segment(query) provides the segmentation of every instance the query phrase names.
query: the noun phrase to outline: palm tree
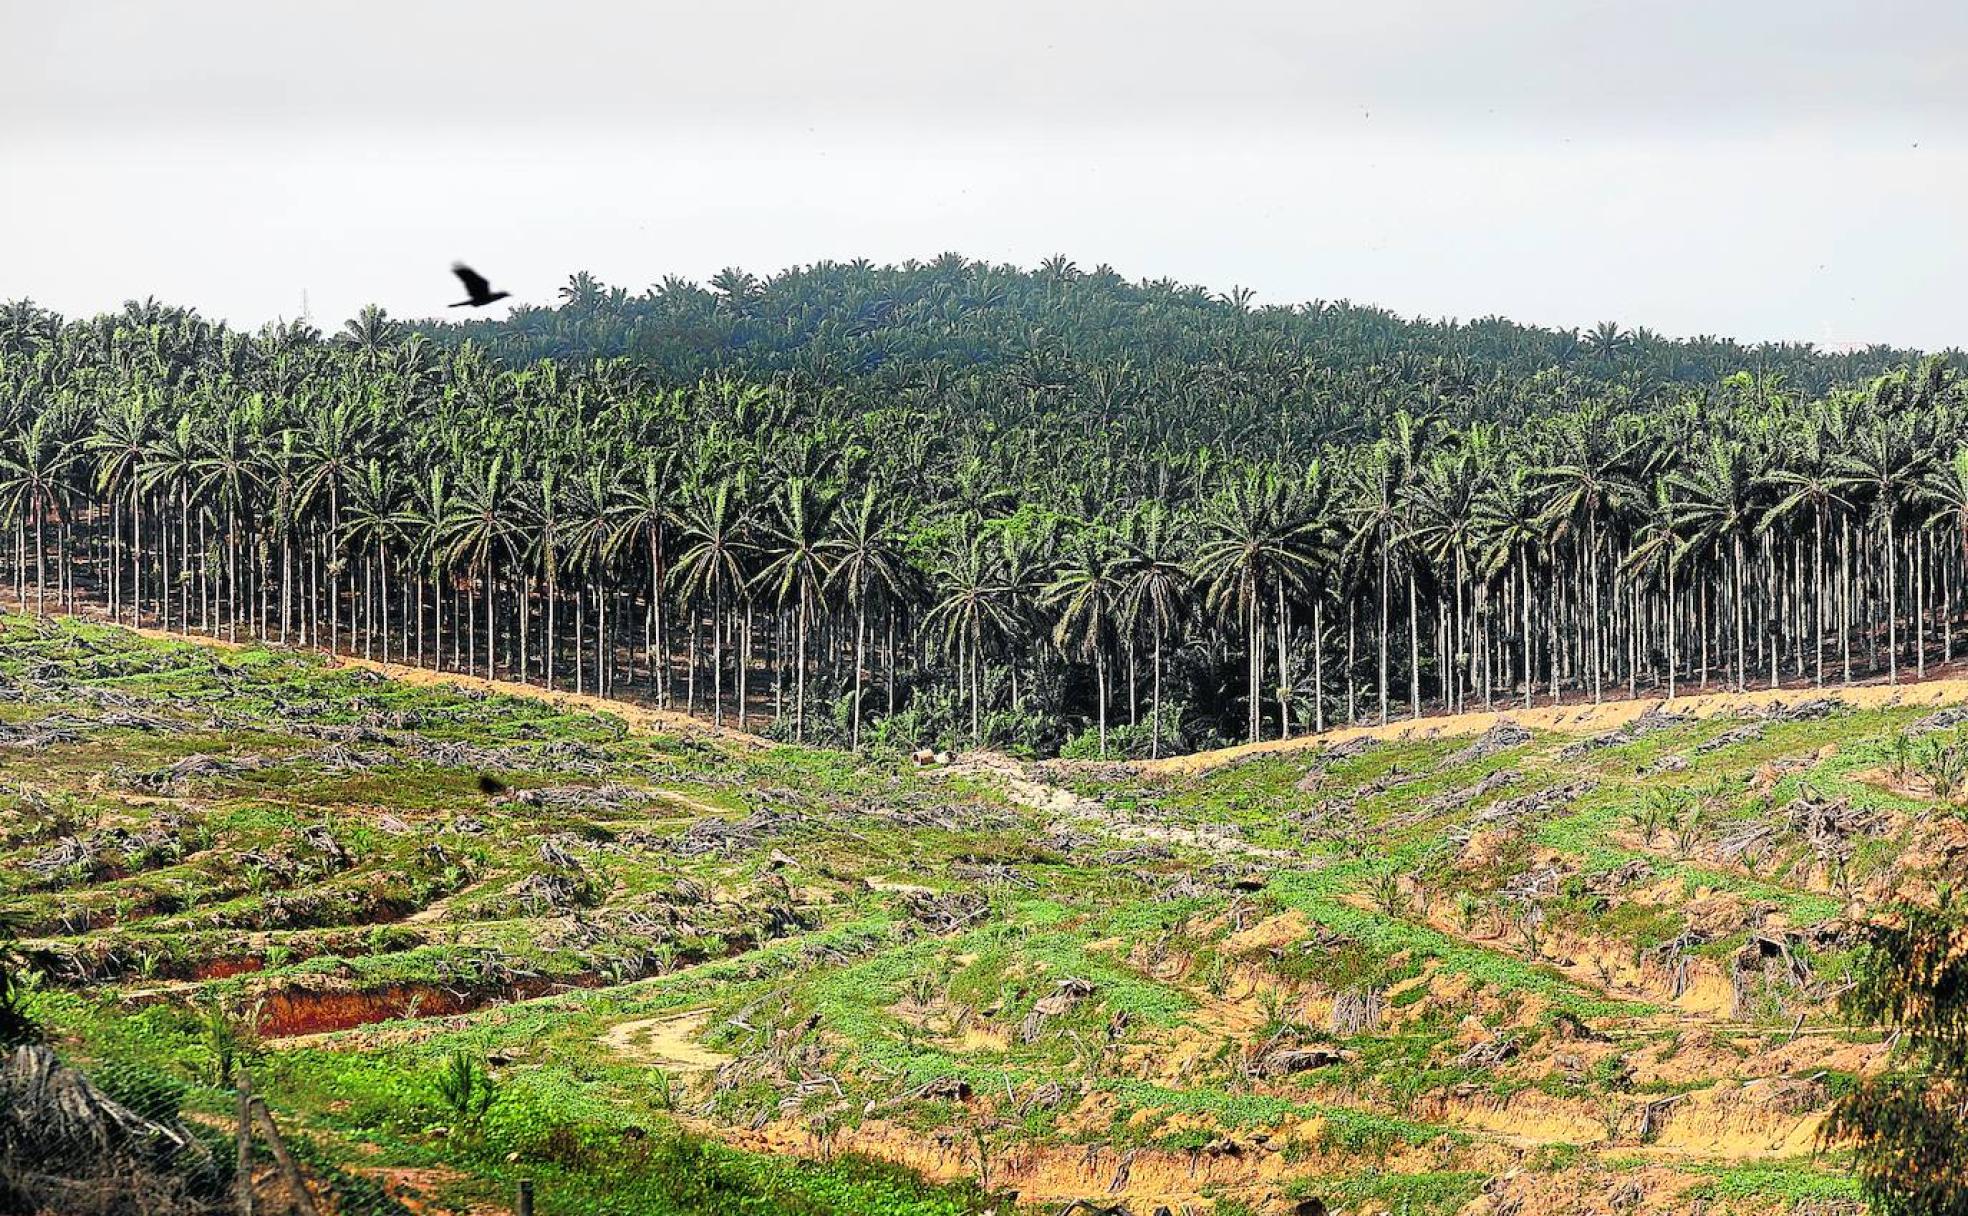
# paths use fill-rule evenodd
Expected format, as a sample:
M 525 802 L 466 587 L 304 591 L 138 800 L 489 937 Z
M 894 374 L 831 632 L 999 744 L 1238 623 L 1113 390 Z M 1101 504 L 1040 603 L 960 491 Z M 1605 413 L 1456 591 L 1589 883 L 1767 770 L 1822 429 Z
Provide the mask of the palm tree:
M 293 428 L 285 428 L 260 446 L 254 454 L 257 470 L 255 478 L 262 489 L 259 505 L 265 513 L 264 528 L 277 536 L 279 548 L 278 575 L 280 602 L 278 641 L 285 645 L 295 624 L 293 617 L 299 591 L 293 561 L 294 546 L 304 515 L 301 487 L 307 464 Z
M 1178 556 L 1187 543 L 1177 516 L 1161 504 L 1155 502 L 1131 515 L 1123 532 L 1120 576 L 1124 584 L 1122 617 L 1137 628 L 1145 628 L 1152 648 L 1152 674 L 1150 748 L 1152 758 L 1159 758 L 1163 724 L 1163 677 L 1165 644 L 1185 615 L 1193 581 L 1189 569 Z
M 804 743 L 808 635 L 813 614 L 824 606 L 823 594 L 832 569 L 828 536 L 836 503 L 830 492 L 801 476 L 786 481 L 772 504 L 772 514 L 763 531 L 763 555 L 766 560 L 755 581 L 755 586 L 770 591 L 782 612 L 791 602 L 795 612 L 795 680 L 794 741 Z
M 341 513 L 342 494 L 349 479 L 366 462 L 374 438 L 367 420 L 358 410 L 353 399 L 345 396 L 331 403 L 320 405 L 305 414 L 306 423 L 297 443 L 304 467 L 296 488 L 297 512 L 304 515 L 325 497 L 328 505 L 327 527 L 323 543 L 327 558 L 329 625 L 329 648 L 332 654 L 340 644 L 339 576 L 342 566 L 340 547 L 343 539 Z
M 347 322 L 337 341 L 357 353 L 359 366 L 366 370 L 372 370 L 385 352 L 401 340 L 403 332 L 400 325 L 389 318 L 385 310 L 372 304 L 363 307 L 356 317 Z
M 562 471 L 555 462 L 545 462 L 539 470 L 530 497 L 522 492 L 519 502 L 531 538 L 524 559 L 529 573 L 528 586 L 536 573 L 542 581 L 543 603 L 542 640 L 539 646 L 541 678 L 548 689 L 558 688 L 559 606 L 562 595 L 561 579 L 564 568 L 565 530 L 560 520 L 566 494 L 562 484 Z M 531 683 L 532 674 L 530 650 L 522 643 L 521 683 Z M 523 631 L 531 612 L 530 603 L 522 614 Z M 580 649 L 578 638 L 575 647 L 578 668 Z
M 1875 418 L 1860 431 L 1851 450 L 1834 458 L 1841 488 L 1865 491 L 1870 497 L 1870 510 L 1883 535 L 1880 558 L 1884 573 L 1889 683 L 1898 683 L 1898 543 L 1895 528 L 1896 518 L 1926 474 L 1926 454 L 1915 444 L 1911 419 L 1904 415 Z
M 839 584 L 845 601 L 855 612 L 855 641 L 850 746 L 858 751 L 863 720 L 863 698 L 868 611 L 871 603 L 895 603 L 903 598 L 908 579 L 907 560 L 883 495 L 871 483 L 850 508 L 833 512 L 833 532 L 822 544 L 832 562 L 828 577 L 829 584 Z
M 1638 581 L 1656 576 L 1665 589 L 1663 613 L 1666 641 L 1666 697 L 1671 701 L 1676 695 L 1679 660 L 1676 573 L 1690 547 L 1690 542 L 1684 533 L 1681 507 L 1674 499 L 1672 484 L 1667 476 L 1653 479 L 1653 492 L 1634 544 L 1621 565 L 1622 573 Z
M 1107 656 L 1120 632 L 1120 624 L 1127 597 L 1124 567 L 1110 540 L 1101 529 L 1088 529 L 1079 535 L 1068 551 L 1066 560 L 1044 595 L 1045 603 L 1059 610 L 1052 641 L 1070 656 L 1095 664 L 1099 754 L 1104 759 L 1107 748 Z
M 1602 698 L 1606 655 L 1604 616 L 1601 603 L 1604 555 L 1602 535 L 1610 514 L 1630 508 L 1638 500 L 1638 489 L 1630 474 L 1630 464 L 1640 448 L 1639 441 L 1616 433 L 1597 408 L 1586 410 L 1559 430 L 1560 459 L 1541 470 L 1551 496 L 1544 516 L 1557 526 L 1556 539 L 1562 540 L 1575 529 L 1585 537 L 1582 571 L 1588 602 L 1585 616 L 1591 624 L 1587 665 L 1595 703 Z M 1604 338 L 1609 327 L 1618 338 L 1616 327 L 1602 326 L 1595 332 L 1595 341 Z
M 113 549 L 119 556 L 113 567 L 109 604 L 113 617 L 119 617 L 123 600 L 122 523 L 126 498 L 132 538 L 128 547 L 130 579 L 128 597 L 133 625 L 140 621 L 142 597 L 142 517 L 139 471 L 156 427 L 156 410 L 150 393 L 134 392 L 117 399 L 98 415 L 95 428 L 84 440 L 84 447 L 97 455 L 96 490 L 109 498 L 113 533 Z
M 466 466 L 462 484 L 457 487 L 443 533 L 449 561 L 460 564 L 481 579 L 485 609 L 485 642 L 486 678 L 496 678 L 496 580 L 500 559 L 517 566 L 526 547 L 526 535 L 513 499 L 513 485 L 508 476 L 503 455 Z
M 1378 651 L 1377 676 L 1379 719 L 1382 724 L 1388 722 L 1391 609 L 1390 587 L 1394 552 L 1407 525 L 1403 502 L 1408 472 L 1400 450 L 1383 441 L 1370 448 L 1347 471 L 1344 513 L 1349 531 L 1341 554 L 1363 564 L 1370 553 L 1378 556 Z M 1412 692 L 1413 710 L 1418 713 L 1418 688 Z
M 1229 481 L 1204 509 L 1203 536 L 1192 567 L 1196 578 L 1206 588 L 1206 604 L 1219 613 L 1234 607 L 1246 633 L 1248 669 L 1248 738 L 1254 742 L 1260 737 L 1262 706 L 1260 689 L 1264 670 L 1263 614 L 1267 599 L 1275 592 L 1282 625 L 1286 594 L 1301 587 L 1311 564 L 1312 526 L 1293 487 L 1270 469 L 1255 469 Z M 1280 688 L 1287 684 L 1286 656 L 1280 651 Z M 1281 702 L 1281 730 L 1289 732 L 1289 720 Z
M 175 496 L 178 508 L 180 570 L 173 579 L 168 532 L 161 547 L 163 584 L 160 625 L 168 631 L 171 626 L 170 601 L 173 582 L 179 590 L 180 628 L 190 630 L 189 588 L 191 583 L 189 530 L 192 513 L 192 497 L 199 456 L 199 442 L 192 413 L 186 411 L 171 427 L 160 429 L 150 446 L 139 469 L 140 489 L 169 501 Z
M 640 475 L 623 484 L 608 541 L 610 560 L 616 560 L 627 545 L 639 539 L 645 546 L 649 602 L 644 621 L 644 654 L 656 687 L 657 704 L 668 706 L 670 689 L 669 657 L 665 639 L 662 588 L 664 580 L 665 533 L 674 516 L 670 458 L 649 453 L 641 462 Z
M 606 602 L 606 591 L 614 547 L 610 541 L 616 530 L 621 496 L 619 484 L 602 464 L 590 464 L 567 482 L 566 508 L 558 524 L 568 568 L 586 575 L 586 585 L 593 587 L 596 606 L 596 690 L 599 695 L 608 696 L 609 688 L 607 671 L 609 654 Z M 580 628 L 576 629 L 576 693 L 583 690 Z M 583 593 L 577 588 L 577 603 Z
M 45 524 L 50 514 L 61 517 L 72 488 L 70 479 L 85 454 L 81 444 L 67 434 L 67 420 L 55 411 L 37 413 L 0 453 L 0 509 L 17 520 L 32 518 L 34 554 L 36 616 L 45 616 L 46 559 Z
M 1833 508 L 1844 509 L 1850 506 L 1840 492 L 1842 484 L 1838 472 L 1823 449 L 1823 432 L 1815 427 L 1805 433 L 1801 446 L 1786 454 L 1786 464 L 1772 470 L 1769 480 L 1780 496 L 1761 522 L 1765 530 L 1781 523 L 1797 511 L 1809 507 L 1812 517 L 1813 595 L 1814 628 L 1813 633 L 1815 684 L 1821 688 L 1824 683 L 1824 650 L 1828 593 L 1825 564 L 1826 523 Z
M 1532 625 L 1532 565 L 1534 558 L 1548 551 L 1552 531 L 1544 519 L 1544 502 L 1538 480 L 1531 471 L 1519 465 L 1487 483 L 1472 506 L 1474 527 L 1479 540 L 1479 574 L 1489 580 L 1503 574 L 1508 585 L 1511 570 L 1516 573 L 1521 671 L 1525 709 L 1532 708 L 1537 679 L 1534 658 L 1534 633 Z M 1553 695 L 1558 695 L 1554 674 Z
M 1735 652 L 1735 687 L 1742 691 L 1747 682 L 1747 544 L 1759 529 L 1758 476 L 1743 443 L 1718 437 L 1699 453 L 1691 468 L 1671 474 L 1668 480 L 1675 493 L 1676 523 L 1687 531 L 1688 544 L 1727 558 L 1731 574 L 1728 586 Z
M 348 486 L 350 492 L 346 542 L 351 550 L 363 554 L 364 656 L 370 658 L 372 638 L 377 632 L 380 616 L 381 658 L 386 664 L 390 659 L 389 622 L 389 572 L 393 551 L 401 551 L 419 518 L 405 499 L 405 487 L 393 467 L 372 457 Z M 372 595 L 372 574 L 380 583 Z
M 747 550 L 744 534 L 746 524 L 734 480 L 728 477 L 711 487 L 697 487 L 687 498 L 678 522 L 684 543 L 673 571 L 686 598 L 708 596 L 712 602 L 712 710 L 714 723 L 723 725 L 723 616 L 727 595 L 734 594 L 745 582 L 744 560 Z
M 450 568 L 446 538 L 447 524 L 454 510 L 446 468 L 441 466 L 432 468 L 411 483 L 411 502 L 406 511 L 410 558 L 418 572 L 417 587 L 415 661 L 420 666 L 424 663 L 424 631 L 423 589 L 426 579 L 433 585 L 432 608 L 433 668 L 443 669 L 444 601 L 443 591 Z
M 1477 506 L 1487 474 L 1470 450 L 1435 453 L 1419 470 L 1405 497 L 1411 514 L 1406 539 L 1438 569 L 1437 581 L 1450 584 L 1450 633 L 1459 655 L 1445 655 L 1441 677 L 1443 705 L 1450 713 L 1460 710 L 1461 678 L 1474 682 L 1473 662 L 1476 649 L 1469 637 L 1473 604 L 1465 614 L 1465 599 L 1477 538 Z
M 1968 568 L 1968 446 L 1957 447 L 1951 459 L 1929 471 L 1919 491 L 1920 499 L 1932 509 L 1925 524 L 1930 527 L 1943 527 L 1953 532 L 1965 568 Z M 1954 613 L 1954 602 L 1950 597 L 1945 603 L 1945 619 L 1952 620 Z
M 1001 556 L 993 554 L 982 534 L 973 534 L 968 541 L 947 549 L 935 573 L 940 596 L 924 618 L 925 627 L 940 633 L 944 649 L 957 657 L 959 667 L 968 672 L 972 704 L 972 737 L 974 745 L 982 744 L 981 704 L 986 640 L 1010 636 L 1016 627 L 1017 616 L 1010 602 Z
M 193 464 L 194 495 L 223 509 L 226 558 L 225 580 L 230 611 L 224 614 L 229 640 L 236 640 L 240 589 L 238 551 L 242 518 L 248 514 L 257 490 L 256 437 L 251 433 L 248 415 L 236 410 L 223 415 L 218 424 L 199 436 L 198 455 Z

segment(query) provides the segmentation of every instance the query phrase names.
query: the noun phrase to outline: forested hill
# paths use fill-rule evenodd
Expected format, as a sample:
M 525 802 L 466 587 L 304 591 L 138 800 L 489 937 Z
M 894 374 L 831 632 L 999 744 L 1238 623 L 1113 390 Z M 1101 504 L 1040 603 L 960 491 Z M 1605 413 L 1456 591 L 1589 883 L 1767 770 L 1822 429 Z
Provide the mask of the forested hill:
M 962 401 L 988 412 L 1034 410 L 1128 417 L 1158 430 L 1197 425 L 1212 440 L 1253 428 L 1270 444 L 1285 435 L 1318 441 L 1375 431 L 1395 409 L 1432 413 L 1451 421 L 1506 421 L 1592 399 L 1645 405 L 1708 390 L 1731 374 L 1747 372 L 1808 396 L 1867 381 L 1913 360 L 1916 353 L 1877 345 L 1854 353 L 1825 354 L 1806 343 L 1742 344 L 1724 337 L 1669 338 L 1605 321 L 1587 331 L 1547 329 L 1493 317 L 1467 321 L 1406 319 L 1384 309 L 1341 301 L 1257 307 L 1245 288 L 1219 293 L 1167 279 L 1130 283 L 1104 265 L 1085 272 L 1062 255 L 1030 270 L 944 255 L 932 261 L 879 266 L 863 261 L 796 267 L 764 279 L 733 267 L 703 285 L 673 277 L 634 293 L 578 273 L 560 290 L 557 307 L 519 306 L 508 319 L 419 326 L 440 340 L 473 340 L 514 361 L 628 357 L 672 383 L 692 381 L 708 369 L 773 376 L 860 392 Z
M 1053 262 L 1029 272 L 944 258 L 924 267 L 819 266 L 761 281 L 726 271 L 705 288 L 673 281 L 634 297 L 575 275 L 558 304 L 495 321 L 404 323 L 370 307 L 331 335 L 301 323 L 244 334 L 152 300 L 69 322 L 23 301 L 0 308 L 0 569 L 34 610 L 102 600 L 124 621 L 266 637 L 553 686 L 639 696 L 810 742 L 1159 752 L 1451 707 L 1711 686 L 1892 678 L 1954 659 L 1968 594 L 1968 414 L 1959 357 L 1672 341 L 1607 325 L 1579 335 L 1492 321 L 1419 323 L 1349 304 L 1275 308 Z

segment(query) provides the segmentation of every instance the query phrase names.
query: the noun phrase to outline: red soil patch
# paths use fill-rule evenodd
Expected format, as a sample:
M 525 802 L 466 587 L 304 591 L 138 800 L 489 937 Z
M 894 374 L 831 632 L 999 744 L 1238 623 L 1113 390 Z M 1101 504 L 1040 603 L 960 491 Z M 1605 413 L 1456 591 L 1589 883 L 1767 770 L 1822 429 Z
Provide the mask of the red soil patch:
M 291 989 L 268 993 L 261 1021 L 262 1032 L 274 1038 L 333 1032 L 398 1018 L 444 1016 L 467 1013 L 489 1004 L 540 996 L 557 985 L 543 978 L 531 978 L 491 989 L 449 989 L 430 983 L 401 983 L 378 989 L 351 991 Z
M 201 981 L 222 979 L 242 974 L 260 971 L 265 967 L 264 959 L 256 956 L 212 960 L 200 964 L 193 968 L 188 978 Z

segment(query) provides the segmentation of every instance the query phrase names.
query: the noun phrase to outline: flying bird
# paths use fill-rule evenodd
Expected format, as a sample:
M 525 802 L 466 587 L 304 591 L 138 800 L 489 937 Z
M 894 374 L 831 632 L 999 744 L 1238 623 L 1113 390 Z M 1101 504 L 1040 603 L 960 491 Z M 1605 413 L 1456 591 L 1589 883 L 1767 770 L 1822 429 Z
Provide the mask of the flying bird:
M 450 307 L 481 307 L 507 297 L 511 294 L 505 291 L 493 292 L 487 279 L 463 263 L 454 263 L 453 270 L 462 283 L 469 296 L 466 300 L 453 303 Z

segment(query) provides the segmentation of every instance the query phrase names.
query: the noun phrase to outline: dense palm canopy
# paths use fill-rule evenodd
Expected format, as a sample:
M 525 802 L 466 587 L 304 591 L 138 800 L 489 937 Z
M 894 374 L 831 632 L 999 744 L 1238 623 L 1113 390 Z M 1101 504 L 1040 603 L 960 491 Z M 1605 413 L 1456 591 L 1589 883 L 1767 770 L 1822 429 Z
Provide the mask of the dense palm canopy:
M 822 264 L 763 279 L 734 268 L 703 287 L 672 278 L 636 296 L 576 275 L 557 306 L 459 325 L 405 323 L 368 308 L 332 339 L 301 323 L 242 333 L 152 301 L 69 322 L 25 302 L 0 305 L 0 502 L 17 602 L 39 611 L 98 602 L 124 621 L 338 648 L 444 669 L 643 698 L 816 741 L 1142 752 L 1269 736 L 1391 713 L 1702 686 L 1898 676 L 1952 660 L 1968 576 L 1968 416 L 1957 357 L 1665 339 L 1607 324 L 1583 335 L 1486 320 L 1419 322 L 1340 302 L 1276 308 L 1055 259 L 1031 272 L 948 256 L 898 267 Z

